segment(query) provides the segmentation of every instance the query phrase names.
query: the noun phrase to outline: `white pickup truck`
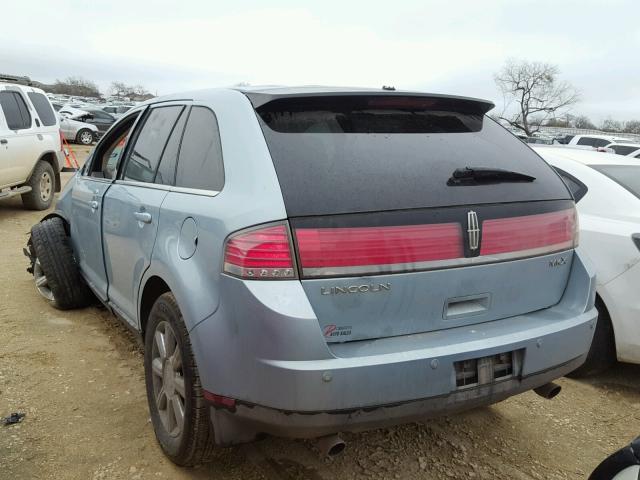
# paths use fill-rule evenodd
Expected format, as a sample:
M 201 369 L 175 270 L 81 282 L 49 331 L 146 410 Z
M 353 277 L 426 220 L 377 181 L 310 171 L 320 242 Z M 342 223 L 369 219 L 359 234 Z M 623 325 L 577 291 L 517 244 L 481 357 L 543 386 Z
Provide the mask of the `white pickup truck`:
M 62 149 L 59 121 L 48 99 L 42 90 L 32 87 L 13 84 L 0 83 L 0 200 L 21 194 L 23 204 L 27 209 L 42 210 L 49 208 L 52 203 L 55 192 L 60 191 L 60 172 L 64 164 L 64 153 Z

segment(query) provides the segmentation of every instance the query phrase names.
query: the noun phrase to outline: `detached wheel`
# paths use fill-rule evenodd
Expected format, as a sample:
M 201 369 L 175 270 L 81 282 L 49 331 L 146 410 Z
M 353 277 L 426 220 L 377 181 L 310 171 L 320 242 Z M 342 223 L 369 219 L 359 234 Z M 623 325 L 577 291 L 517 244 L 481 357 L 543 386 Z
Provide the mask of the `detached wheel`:
M 616 361 L 616 353 L 614 332 L 609 315 L 605 307 L 600 300 L 596 300 L 596 306 L 598 313 L 596 328 L 591 346 L 584 364 L 566 376 L 573 378 L 583 378 L 596 375 L 603 372 L 612 366 Z
M 31 270 L 33 274 L 37 291 L 54 307 L 63 310 L 84 307 L 92 303 L 94 296 L 82 278 L 71 247 L 70 240 L 66 233 L 63 222 L 60 218 L 55 217 L 44 221 L 31 228 L 31 236 L 27 246 L 32 262 Z
M 47 161 L 40 160 L 36 165 L 29 180 L 26 185 L 31 187 L 31 191 L 22 195 L 22 201 L 24 206 L 29 209 L 36 210 L 44 210 L 49 208 L 53 201 L 55 186 L 55 178 L 52 166 Z
M 84 145 L 90 145 L 93 143 L 94 139 L 94 135 L 92 131 L 88 129 L 82 129 L 77 133 L 76 138 L 76 143 L 78 143 Z
M 197 367 L 194 359 L 188 334 L 179 307 L 172 293 L 165 293 L 158 298 L 151 309 L 145 335 L 145 352 L 144 356 L 146 385 L 149 408 L 156 437 L 164 453 L 175 463 L 182 466 L 193 466 L 210 460 L 214 450 L 213 434 L 208 405 L 204 398 Z

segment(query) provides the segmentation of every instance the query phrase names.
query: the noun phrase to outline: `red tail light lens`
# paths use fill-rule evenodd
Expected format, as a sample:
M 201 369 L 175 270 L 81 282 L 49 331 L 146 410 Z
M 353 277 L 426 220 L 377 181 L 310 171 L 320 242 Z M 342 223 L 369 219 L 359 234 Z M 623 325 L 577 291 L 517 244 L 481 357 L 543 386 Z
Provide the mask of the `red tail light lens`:
M 418 270 L 437 266 L 442 261 L 463 257 L 462 229 L 459 223 L 379 227 L 332 228 L 298 228 L 295 232 L 302 271 L 305 276 L 348 275 Z
M 291 248 L 291 244 L 287 226 L 284 224 L 259 228 L 235 234 L 228 239 L 225 247 L 224 260 L 224 271 L 235 276 L 252 279 L 264 279 L 295 278 L 296 276 Z
M 562 211 L 517 217 L 487 220 L 482 223 L 482 237 L 480 255 L 493 255 L 515 253 L 519 256 L 539 255 L 576 247 L 578 242 L 578 223 L 576 209 L 568 209 Z

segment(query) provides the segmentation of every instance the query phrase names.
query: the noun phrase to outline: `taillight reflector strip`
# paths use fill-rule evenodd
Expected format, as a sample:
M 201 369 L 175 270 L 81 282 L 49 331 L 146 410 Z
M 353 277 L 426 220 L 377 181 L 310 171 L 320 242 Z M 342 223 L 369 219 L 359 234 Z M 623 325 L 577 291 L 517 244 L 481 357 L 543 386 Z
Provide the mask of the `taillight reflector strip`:
M 333 228 L 297 228 L 295 232 L 302 271 L 306 275 L 312 275 L 378 273 L 403 270 L 408 271 L 421 269 L 440 261 L 459 258 L 464 256 L 461 225 L 457 223 L 398 226 Z
M 287 225 L 281 224 L 251 230 L 235 234 L 228 239 L 225 247 L 224 262 L 224 268 L 225 272 L 244 278 L 268 279 L 287 278 L 296 278 Z
M 532 255 L 541 254 L 573 248 L 577 245 L 577 220 L 575 208 L 561 211 L 517 217 L 486 220 L 482 222 L 481 256 L 517 253 L 522 256 L 528 253 Z

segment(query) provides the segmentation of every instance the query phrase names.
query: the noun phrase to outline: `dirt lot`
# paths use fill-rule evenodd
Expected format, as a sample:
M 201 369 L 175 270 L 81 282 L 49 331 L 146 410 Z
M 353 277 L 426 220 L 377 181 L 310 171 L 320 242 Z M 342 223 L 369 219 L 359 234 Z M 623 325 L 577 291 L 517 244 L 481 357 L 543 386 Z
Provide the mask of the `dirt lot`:
M 52 309 L 37 294 L 31 278 L 25 270 L 27 262 L 21 251 L 31 225 L 44 214 L 22 210 L 19 198 L 0 203 L 0 324 L 3 330 L 0 345 L 0 417 L 18 410 L 27 414 L 22 424 L 0 428 L 0 479 L 181 479 L 186 478 L 299 479 L 422 478 L 551 479 L 584 478 L 601 459 L 640 433 L 640 367 L 621 364 L 603 376 L 584 383 L 562 378 L 563 394 L 549 402 L 530 392 L 488 408 L 429 422 L 345 436 L 348 446 L 345 455 L 333 460 L 320 460 L 310 443 L 270 438 L 254 445 L 222 450 L 216 463 L 195 469 L 178 469 L 164 458 L 154 438 L 147 410 L 141 352 L 132 335 L 105 311 L 95 308 L 65 312 Z M 76 148 L 82 158 L 88 151 Z

